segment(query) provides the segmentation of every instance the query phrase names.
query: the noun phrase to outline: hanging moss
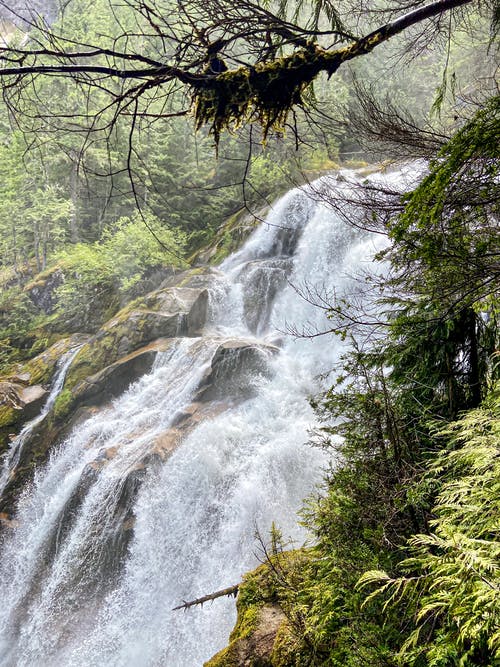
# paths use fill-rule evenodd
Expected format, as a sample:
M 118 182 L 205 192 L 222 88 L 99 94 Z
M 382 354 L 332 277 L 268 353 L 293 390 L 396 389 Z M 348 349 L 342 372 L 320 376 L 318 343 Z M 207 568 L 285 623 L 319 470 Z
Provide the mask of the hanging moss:
M 262 125 L 265 137 L 271 129 L 283 129 L 287 116 L 292 107 L 303 104 L 303 92 L 324 67 L 324 51 L 312 44 L 308 48 L 302 49 L 291 55 L 266 63 L 259 63 L 252 67 L 242 67 L 236 70 L 227 71 L 205 81 L 203 86 L 197 87 L 193 94 L 194 113 L 197 128 L 209 123 L 217 143 L 221 131 L 232 126 L 237 126 L 243 122 L 256 120 Z
M 343 62 L 369 52 L 388 37 L 388 30 L 380 30 L 372 34 L 336 51 L 327 51 L 312 42 L 290 55 L 270 61 L 223 72 L 217 75 L 198 80 L 193 86 L 192 101 L 197 130 L 205 124 L 210 125 L 217 144 L 222 130 L 237 127 L 242 123 L 248 121 L 256 121 L 261 124 L 265 139 L 270 130 L 282 131 L 289 113 L 293 107 L 303 105 L 305 91 L 320 72 L 324 71 L 330 77 Z

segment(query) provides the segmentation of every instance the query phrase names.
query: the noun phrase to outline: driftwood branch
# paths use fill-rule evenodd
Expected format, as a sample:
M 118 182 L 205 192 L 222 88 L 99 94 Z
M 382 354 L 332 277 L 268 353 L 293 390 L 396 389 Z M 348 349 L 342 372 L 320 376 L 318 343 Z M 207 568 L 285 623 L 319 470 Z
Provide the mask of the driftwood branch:
M 212 601 L 217 598 L 227 596 L 227 597 L 231 596 L 236 597 L 239 589 L 239 584 L 232 586 L 194 600 L 190 601 L 183 601 L 183 603 L 172 610 L 187 609 L 196 605 L 203 605 L 205 602 Z

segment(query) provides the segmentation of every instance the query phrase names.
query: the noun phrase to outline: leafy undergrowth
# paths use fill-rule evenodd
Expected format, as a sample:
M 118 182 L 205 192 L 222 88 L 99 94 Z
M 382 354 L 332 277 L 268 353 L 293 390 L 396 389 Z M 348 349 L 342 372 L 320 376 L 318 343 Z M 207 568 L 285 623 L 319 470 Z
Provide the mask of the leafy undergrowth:
M 312 402 L 324 423 L 313 442 L 331 452 L 333 462 L 318 496 L 309 499 L 302 516 L 314 539 L 313 548 L 284 553 L 275 535 L 266 556 L 266 578 L 260 596 L 273 598 L 287 616 L 265 665 L 284 667 L 493 667 L 500 664 L 500 428 L 498 255 L 500 251 L 498 192 L 500 106 L 495 97 L 441 149 L 423 182 L 402 200 L 406 208 L 387 222 L 393 243 L 383 256 L 393 267 L 382 287 L 385 300 L 390 306 L 384 335 L 366 347 L 366 330 L 352 327 L 360 317 L 343 303 L 332 305 L 330 312 L 333 328 L 351 343 L 333 387 Z M 242 599 L 255 594 L 255 579 L 248 579 L 241 590 Z

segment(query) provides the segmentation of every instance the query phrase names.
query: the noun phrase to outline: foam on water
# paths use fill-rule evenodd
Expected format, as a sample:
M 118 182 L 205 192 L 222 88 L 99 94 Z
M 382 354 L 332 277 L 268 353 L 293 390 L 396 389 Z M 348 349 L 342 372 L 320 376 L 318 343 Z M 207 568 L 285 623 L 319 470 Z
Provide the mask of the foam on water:
M 181 600 L 195 598 L 238 582 L 244 572 L 258 564 L 255 530 L 266 536 L 274 520 L 286 535 L 300 541 L 306 538 L 296 521 L 295 512 L 320 479 L 325 454 L 306 445 L 317 419 L 307 399 L 322 388 L 321 376 L 333 368 L 343 348 L 335 338 L 294 339 L 283 334 L 289 328 L 329 329 L 327 315 L 299 295 L 300 288 L 316 294 L 360 295 L 356 274 L 368 268 L 372 257 L 383 241 L 349 227 L 308 188 L 292 190 L 276 204 L 266 222 L 261 224 L 241 249 L 223 262 L 212 292 L 211 319 L 202 338 L 177 340 L 158 360 L 154 368 L 108 408 L 82 423 L 54 453 L 22 495 L 17 517 L 20 526 L 4 542 L 0 560 L 3 602 L 0 612 L 0 665 L 5 667 L 90 666 L 199 667 L 225 644 L 235 619 L 234 601 L 225 599 L 184 613 L 171 611 Z M 264 369 L 251 374 L 252 395 L 244 401 L 230 401 L 192 430 L 169 458 L 142 465 L 150 445 L 190 402 L 221 341 L 229 337 L 261 344 L 282 338 L 280 353 L 268 356 Z M 120 542 L 116 527 L 126 511 L 133 513 L 133 536 L 124 547 Z M 349 189 L 349 183 L 330 183 L 321 187 Z

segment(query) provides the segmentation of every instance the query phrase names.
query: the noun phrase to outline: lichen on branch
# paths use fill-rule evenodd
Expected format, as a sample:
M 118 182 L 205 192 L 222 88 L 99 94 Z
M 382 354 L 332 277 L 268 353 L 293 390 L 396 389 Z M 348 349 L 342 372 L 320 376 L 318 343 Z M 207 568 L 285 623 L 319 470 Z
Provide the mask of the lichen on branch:
M 265 138 L 271 129 L 282 131 L 289 113 L 294 107 L 303 105 L 304 92 L 321 71 L 331 76 L 344 62 L 369 53 L 377 46 L 411 26 L 466 4 L 470 4 L 473 0 L 437 0 L 429 5 L 417 8 L 343 47 L 334 51 L 325 50 L 312 41 L 305 46 L 284 57 L 206 76 L 197 76 L 189 81 L 192 93 L 192 106 L 197 129 L 206 124 L 210 125 L 217 145 L 222 130 L 238 126 L 245 122 L 257 121 L 261 124 Z
M 303 105 L 303 93 L 313 80 L 324 67 L 322 55 L 326 53 L 314 45 L 298 51 L 289 56 L 268 62 L 258 63 L 252 67 L 243 67 L 214 76 L 195 88 L 193 94 L 193 106 L 197 129 L 206 124 L 210 124 L 217 144 L 221 131 L 248 121 L 257 121 L 261 124 L 265 137 L 271 129 L 283 129 L 287 116 L 292 107 Z

